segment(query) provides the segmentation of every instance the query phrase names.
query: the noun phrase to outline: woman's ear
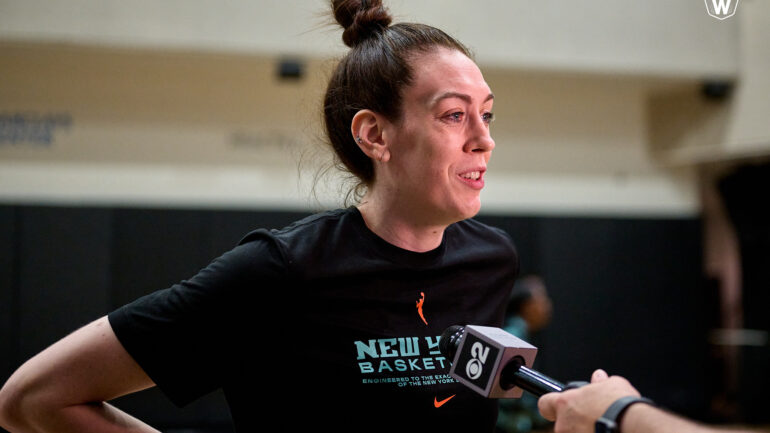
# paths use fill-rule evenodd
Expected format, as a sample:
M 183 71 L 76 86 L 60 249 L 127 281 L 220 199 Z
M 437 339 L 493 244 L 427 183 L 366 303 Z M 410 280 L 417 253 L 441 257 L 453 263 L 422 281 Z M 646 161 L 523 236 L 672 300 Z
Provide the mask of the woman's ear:
M 383 137 L 384 117 L 368 109 L 360 110 L 355 114 L 351 123 L 351 132 L 356 143 L 366 155 L 374 161 L 385 162 L 389 161 L 390 153 L 388 147 Z

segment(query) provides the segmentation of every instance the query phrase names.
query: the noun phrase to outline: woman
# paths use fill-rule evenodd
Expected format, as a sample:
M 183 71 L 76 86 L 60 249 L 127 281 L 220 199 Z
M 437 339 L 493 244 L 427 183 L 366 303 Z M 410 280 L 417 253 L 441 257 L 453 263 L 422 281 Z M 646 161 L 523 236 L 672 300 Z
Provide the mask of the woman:
M 379 1 L 337 0 L 331 2 L 336 20 L 344 27 L 343 40 L 352 50 L 340 62 L 327 88 L 324 111 L 327 133 L 338 159 L 362 182 L 357 191 L 365 191 L 357 206 L 318 214 L 280 230 L 256 230 L 191 279 L 133 302 L 68 336 L 23 365 L 0 391 L 1 423 L 12 431 L 153 431 L 149 427 L 104 402 L 121 395 L 157 385 L 175 403 L 181 406 L 215 389 L 223 388 L 238 432 L 256 431 L 264 422 L 279 420 L 281 430 L 331 427 L 338 431 L 485 431 L 493 430 L 497 407 L 447 377 L 449 363 L 438 351 L 438 337 L 447 326 L 460 323 L 501 326 L 504 306 L 519 263 L 510 239 L 501 231 L 468 219 L 478 212 L 486 168 L 494 143 L 489 134 L 493 95 L 465 47 L 438 29 L 418 24 L 389 25 L 392 20 Z M 299 416 L 285 417 L 285 410 Z

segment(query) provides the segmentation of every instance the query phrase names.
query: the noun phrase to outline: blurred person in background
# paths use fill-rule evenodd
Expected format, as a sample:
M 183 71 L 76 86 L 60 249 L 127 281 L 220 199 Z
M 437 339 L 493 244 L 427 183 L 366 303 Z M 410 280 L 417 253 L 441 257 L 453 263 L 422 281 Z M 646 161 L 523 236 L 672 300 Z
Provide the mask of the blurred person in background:
M 537 275 L 526 275 L 517 280 L 513 287 L 508 305 L 503 330 L 525 341 L 529 341 L 531 335 L 538 332 L 548 325 L 552 316 L 552 304 L 543 279 Z M 526 433 L 532 430 L 545 428 L 551 423 L 541 416 L 537 407 L 537 399 L 534 395 L 525 392 L 520 399 L 500 399 L 497 426 L 498 432 L 513 433 Z

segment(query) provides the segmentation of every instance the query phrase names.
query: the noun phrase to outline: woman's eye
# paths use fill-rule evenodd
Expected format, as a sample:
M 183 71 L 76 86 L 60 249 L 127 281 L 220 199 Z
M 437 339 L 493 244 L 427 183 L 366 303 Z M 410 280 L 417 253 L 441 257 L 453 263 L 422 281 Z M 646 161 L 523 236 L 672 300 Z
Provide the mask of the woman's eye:
M 448 121 L 453 122 L 461 122 L 463 119 L 464 113 L 462 112 L 454 112 L 445 116 Z
M 494 113 L 488 112 L 482 114 L 482 118 L 484 122 L 488 124 L 492 122 L 495 118 Z

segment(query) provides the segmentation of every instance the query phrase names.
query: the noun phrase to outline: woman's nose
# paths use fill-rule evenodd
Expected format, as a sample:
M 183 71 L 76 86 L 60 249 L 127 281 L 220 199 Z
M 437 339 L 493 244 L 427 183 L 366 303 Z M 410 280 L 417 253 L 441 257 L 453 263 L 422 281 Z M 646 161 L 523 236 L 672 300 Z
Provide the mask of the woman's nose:
M 480 116 L 470 127 L 470 133 L 468 138 L 466 151 L 483 152 L 488 152 L 495 148 L 495 143 L 490 134 L 489 128 L 489 124 L 484 121 Z

